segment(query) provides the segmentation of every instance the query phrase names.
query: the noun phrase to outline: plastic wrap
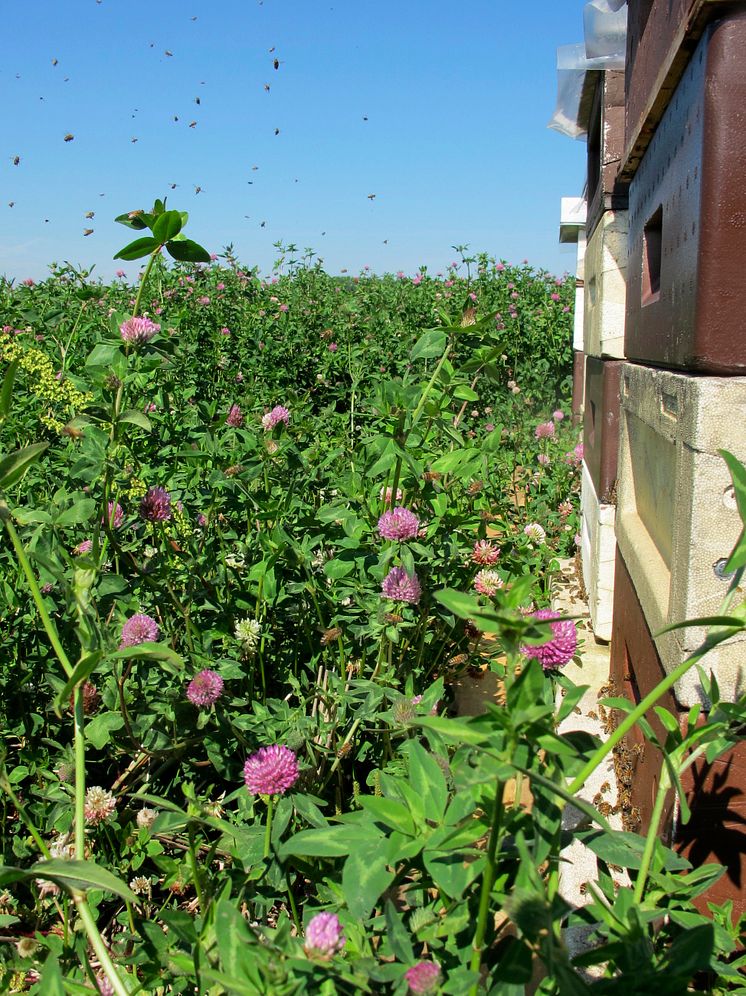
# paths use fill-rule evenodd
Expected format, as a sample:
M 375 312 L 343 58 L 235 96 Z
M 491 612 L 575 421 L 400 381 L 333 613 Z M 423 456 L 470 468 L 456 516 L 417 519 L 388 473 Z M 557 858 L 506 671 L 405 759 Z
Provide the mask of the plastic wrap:
M 585 42 L 562 46 L 557 49 L 557 99 L 554 113 L 548 124 L 550 128 L 575 139 L 585 139 L 586 131 L 579 121 L 580 104 L 586 75 L 588 71 L 623 70 L 625 66 L 627 10 L 624 0 L 592 0 L 584 7 L 584 20 Z
M 624 69 L 626 50 L 627 8 L 623 5 L 615 5 L 614 0 L 591 0 L 584 8 L 583 18 L 584 22 L 585 53 L 588 60 L 595 62 L 603 59 L 605 69 Z
M 557 50 L 557 95 L 555 111 L 547 126 L 574 139 L 586 138 L 586 131 L 578 124 L 578 113 L 586 69 L 585 43 L 577 43 L 572 45 L 560 46 Z

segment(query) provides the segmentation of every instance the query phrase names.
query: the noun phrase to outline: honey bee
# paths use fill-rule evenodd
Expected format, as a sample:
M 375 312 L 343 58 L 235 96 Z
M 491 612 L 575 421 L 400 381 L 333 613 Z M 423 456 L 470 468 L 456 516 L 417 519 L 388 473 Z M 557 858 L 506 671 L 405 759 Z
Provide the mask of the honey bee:
M 20 165 L 21 159 L 20 155 L 16 155 L 11 158 L 11 160 L 13 165 L 16 166 Z
M 201 98 L 198 96 L 194 98 L 194 102 L 198 105 L 201 105 Z
M 280 64 L 279 60 L 276 57 L 273 61 L 273 68 L 278 71 Z
M 83 235 L 86 236 L 93 234 L 94 230 L 90 228 L 87 228 L 83 230 Z
M 371 201 L 375 199 L 377 195 L 374 193 L 372 194 L 367 195 L 367 198 L 371 200 Z
M 191 121 L 189 125 L 189 128 L 195 128 L 197 124 L 197 121 L 195 120 L 193 121 Z
M 200 193 L 203 192 L 203 188 L 201 186 L 197 185 L 196 187 L 195 185 L 195 195 Z
M 280 130 L 279 128 L 275 128 L 274 132 L 275 136 L 279 135 L 280 134 Z
M 51 61 L 53 66 L 57 66 L 58 64 L 58 59 L 53 57 Z
M 67 133 L 64 137 L 64 142 L 69 142 L 74 140 L 74 135 L 71 133 Z
M 265 82 L 264 87 L 265 92 L 270 92 L 270 84 L 266 83 Z
M 164 50 L 164 54 L 168 57 L 173 57 L 173 53 L 169 50 Z
M 85 218 L 90 219 L 91 219 L 95 216 L 95 212 L 93 211 L 89 211 L 85 213 Z

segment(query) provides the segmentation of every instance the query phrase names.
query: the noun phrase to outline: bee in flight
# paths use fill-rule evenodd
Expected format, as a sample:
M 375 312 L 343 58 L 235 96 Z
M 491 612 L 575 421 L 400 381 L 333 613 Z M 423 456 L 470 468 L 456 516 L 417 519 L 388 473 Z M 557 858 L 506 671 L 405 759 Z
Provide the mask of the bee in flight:
M 67 133 L 64 137 L 64 142 L 69 142 L 74 140 L 74 135 L 71 133 Z
M 83 230 L 83 235 L 86 236 L 93 234 L 94 230 L 90 228 L 87 228 Z

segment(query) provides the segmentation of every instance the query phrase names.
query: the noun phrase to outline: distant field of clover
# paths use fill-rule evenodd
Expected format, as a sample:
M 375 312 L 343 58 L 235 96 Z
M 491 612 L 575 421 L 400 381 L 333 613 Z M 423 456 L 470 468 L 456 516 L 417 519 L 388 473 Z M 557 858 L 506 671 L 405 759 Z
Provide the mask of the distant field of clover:
M 280 246 L 273 275 L 264 277 L 235 259 L 230 247 L 211 257 L 179 233 L 185 218 L 157 203 L 152 214 L 121 216 L 137 230 L 145 271 L 133 287 L 122 275 L 109 286 L 66 264 L 41 282 L 0 283 L 0 446 L 6 540 L 0 547 L 0 714 L 2 718 L 3 864 L 12 870 L 0 895 L 0 929 L 19 943 L 1 948 L 3 991 L 99 992 L 466 992 L 491 965 L 481 845 L 494 816 L 438 725 L 455 714 L 454 686 L 492 669 L 509 689 L 517 679 L 551 707 L 555 678 L 576 652 L 575 625 L 546 611 L 558 559 L 576 555 L 581 447 L 569 410 L 573 282 L 461 249 L 438 273 L 329 276 L 311 254 Z M 57 869 L 75 858 L 119 881 L 79 879 L 95 928 L 73 931 L 74 888 Z M 470 849 L 468 863 L 445 861 L 446 843 L 383 847 L 382 826 L 427 841 L 419 821 L 453 827 L 448 847 Z

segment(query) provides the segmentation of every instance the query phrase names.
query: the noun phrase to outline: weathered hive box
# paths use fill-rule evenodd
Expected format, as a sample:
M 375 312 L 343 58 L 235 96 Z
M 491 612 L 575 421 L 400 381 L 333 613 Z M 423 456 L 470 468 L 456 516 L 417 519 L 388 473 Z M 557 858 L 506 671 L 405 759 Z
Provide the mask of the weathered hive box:
M 664 839 L 670 840 L 673 831 L 672 845 L 690 860 L 695 868 L 707 863 L 718 863 L 726 866 L 726 874 L 696 901 L 700 909 L 707 913 L 707 903 L 732 901 L 736 917 L 746 912 L 746 833 L 746 744 L 741 743 L 709 765 L 702 759 L 685 773 L 682 783 L 692 814 L 689 823 L 673 825 L 673 799 L 671 794 L 665 806 L 662 827 Z M 614 617 L 610 662 L 611 694 L 621 694 L 633 702 L 639 702 L 661 681 L 665 673 L 624 560 L 617 552 L 615 576 Z M 634 727 L 615 751 L 617 771 L 625 828 L 644 833 L 648 829 L 660 778 L 662 760 L 660 752 L 644 740 L 638 727 Z M 670 690 L 658 702 L 676 717 L 683 730 L 687 712 L 679 709 Z M 652 708 L 646 716 L 657 735 L 665 737 L 665 731 Z
M 613 608 L 616 543 L 614 528 L 616 506 L 599 502 L 590 471 L 584 461 L 582 471 L 581 494 L 581 556 L 583 580 L 588 599 L 588 605 L 593 632 L 597 638 L 607 641 L 611 641 Z
M 586 200 L 582 197 L 561 197 L 559 240 L 560 244 L 576 244 L 575 292 L 573 338 L 573 349 L 583 351 L 584 279 L 584 262 L 586 247 L 585 227 L 586 223 Z
M 603 360 L 589 355 L 586 359 L 584 419 L 584 461 L 588 469 L 598 501 L 603 504 L 613 502 L 616 488 L 620 409 L 620 381 L 624 362 L 617 360 Z
M 585 375 L 585 366 L 586 358 L 585 353 L 581 350 L 574 349 L 573 354 L 572 410 L 572 420 L 574 425 L 579 425 L 583 421 L 584 407 Z
M 717 613 L 729 584 L 722 570 L 742 528 L 729 473 L 717 450 L 724 448 L 746 461 L 746 378 L 699 377 L 625 363 L 622 374 L 616 530 L 618 545 L 636 589 L 650 630 L 655 634 L 669 624 Z M 723 698 L 733 700 L 746 690 L 746 637 L 735 637 L 709 653 L 703 665 L 716 674 Z M 669 672 L 702 643 L 706 631 L 698 626 L 659 635 L 655 643 L 665 671 Z M 674 686 L 678 703 L 685 708 L 703 700 L 696 671 L 691 671 Z
M 584 348 L 588 355 L 600 357 L 624 358 L 624 334 L 628 243 L 628 224 L 627 211 L 604 211 L 587 243 L 585 257 Z
M 587 218 L 586 229 L 589 238 L 597 226 L 604 212 L 612 209 L 623 210 L 627 208 L 627 190 L 617 182 L 624 149 L 625 111 L 624 71 L 593 71 L 586 74 L 586 86 L 591 92 L 587 131 Z
M 709 373 L 746 374 L 746 310 L 743 306 L 743 270 L 746 253 L 746 131 L 744 116 L 746 101 L 746 7 L 738 13 L 708 25 L 631 182 L 629 197 L 629 252 L 626 329 L 624 351 L 627 358 L 668 367 Z
M 625 126 L 625 150 L 620 178 L 624 183 L 631 179 L 703 32 L 712 21 L 743 6 L 743 0 L 628 0 L 626 69 L 625 76 L 626 105 Z

